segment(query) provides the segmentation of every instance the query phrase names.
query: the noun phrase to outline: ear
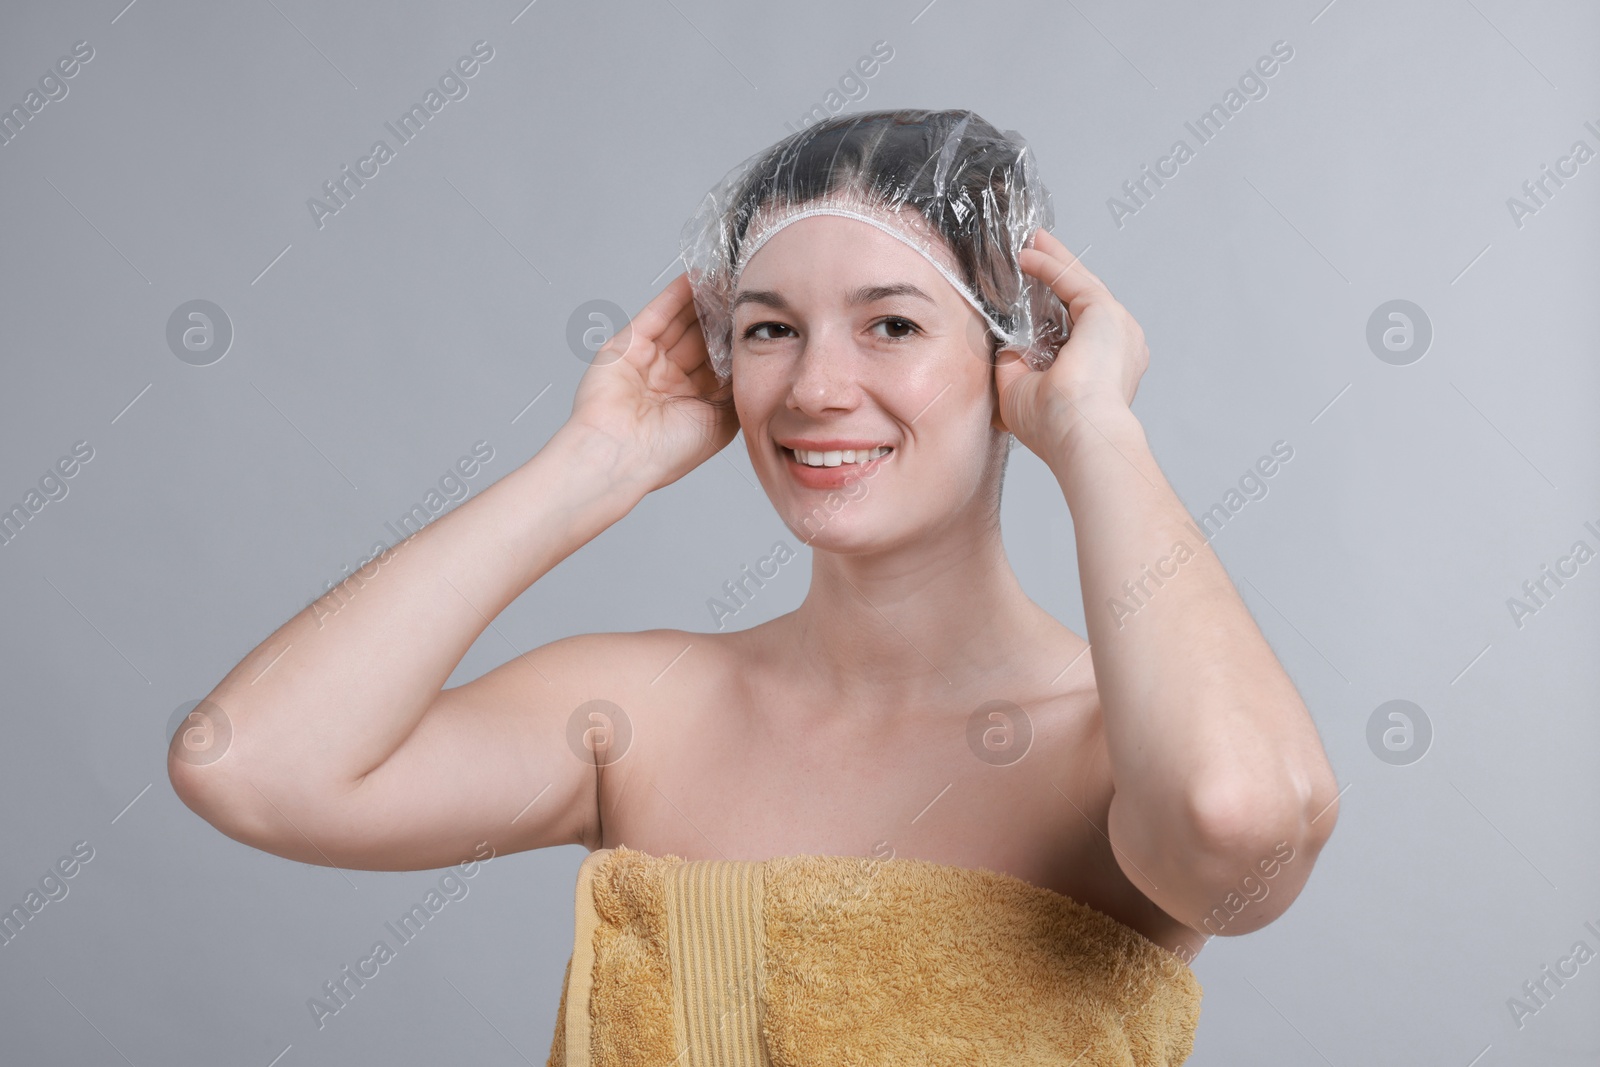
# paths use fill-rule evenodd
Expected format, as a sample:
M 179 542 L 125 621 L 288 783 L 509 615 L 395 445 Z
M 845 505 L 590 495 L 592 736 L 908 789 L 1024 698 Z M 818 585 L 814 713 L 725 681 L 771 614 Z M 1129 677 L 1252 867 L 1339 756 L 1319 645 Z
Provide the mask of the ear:
M 991 423 L 991 427 L 996 430 L 1003 432 L 1009 432 L 1009 428 L 1005 425 L 999 409 L 998 399 L 996 399 L 992 412 Z
M 1007 432 L 1000 410 L 999 401 L 999 385 L 994 360 L 990 360 L 989 393 L 991 400 L 991 429 Z
M 1021 349 L 1015 346 L 1006 346 L 999 349 L 991 363 L 991 378 L 993 403 L 991 427 L 1004 432 L 1011 432 L 1004 421 L 1000 405 L 1000 396 L 1003 389 L 1011 383 L 1019 373 L 1025 373 L 1030 369 L 1025 360 Z

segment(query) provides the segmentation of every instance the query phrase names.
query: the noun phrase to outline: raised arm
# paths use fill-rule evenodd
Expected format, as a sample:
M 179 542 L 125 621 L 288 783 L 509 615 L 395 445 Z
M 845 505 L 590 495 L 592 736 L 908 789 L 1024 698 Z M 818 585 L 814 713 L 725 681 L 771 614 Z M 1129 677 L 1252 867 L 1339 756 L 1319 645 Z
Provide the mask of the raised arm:
M 307 863 L 362 869 L 425 869 L 461 862 L 486 842 L 497 854 L 568 843 L 593 844 L 598 824 L 593 753 L 568 741 L 568 718 L 585 701 L 601 696 L 622 635 L 579 635 L 537 648 L 462 686 L 441 689 L 469 647 L 507 605 L 554 566 L 628 512 L 647 492 L 676 480 L 730 441 L 738 427 L 731 409 L 677 401 L 702 398 L 715 389 L 686 280 L 680 275 L 598 354 L 577 389 L 572 417 L 531 460 L 390 550 L 355 596 L 348 582 L 290 619 L 227 674 L 173 739 L 167 766 L 174 788 L 188 806 L 228 835 L 255 847 Z M 336 613 L 324 601 L 345 596 Z
M 1009 359 L 997 368 L 1002 419 L 1054 472 L 1073 518 L 1087 627 L 1115 784 L 1107 831 L 1120 865 L 1131 881 L 1168 914 L 1204 933 L 1243 934 L 1271 922 L 1294 900 L 1337 817 L 1337 784 L 1309 713 L 1218 560 L 1157 465 L 1130 405 L 1148 358 L 1141 329 L 1101 282 L 1050 234 L 1041 230 L 1020 265 L 1052 287 L 1072 314 L 1072 333 L 1051 367 L 1041 372 Z M 1275 892 L 1248 899 L 1266 876 Z

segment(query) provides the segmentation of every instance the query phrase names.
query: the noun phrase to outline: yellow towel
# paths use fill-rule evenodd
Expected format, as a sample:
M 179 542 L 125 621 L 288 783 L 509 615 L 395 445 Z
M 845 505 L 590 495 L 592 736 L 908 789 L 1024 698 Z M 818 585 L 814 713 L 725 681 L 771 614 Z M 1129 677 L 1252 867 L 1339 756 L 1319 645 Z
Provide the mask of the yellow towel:
M 548 1067 L 789 1067 L 989 1064 L 1094 1067 L 1176 1067 L 1190 1055 L 1203 990 L 1183 959 L 1088 905 L 1010 875 L 907 858 L 796 855 L 760 861 L 685 860 L 621 847 L 592 851 L 577 878 L 574 952 L 567 965 Z

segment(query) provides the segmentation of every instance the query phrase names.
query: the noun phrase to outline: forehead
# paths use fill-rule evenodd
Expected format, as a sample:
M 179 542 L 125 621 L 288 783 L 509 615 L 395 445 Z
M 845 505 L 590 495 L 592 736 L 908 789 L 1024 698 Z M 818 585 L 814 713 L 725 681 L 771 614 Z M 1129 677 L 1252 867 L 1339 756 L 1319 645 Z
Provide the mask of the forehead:
M 956 259 L 937 233 L 914 211 L 900 212 L 915 218 L 861 218 L 820 212 L 792 218 L 761 235 L 761 246 L 744 262 L 733 297 L 754 288 L 820 292 L 854 291 L 860 288 L 906 281 L 920 288 L 940 303 L 962 298 L 931 260 L 953 275 L 960 276 Z

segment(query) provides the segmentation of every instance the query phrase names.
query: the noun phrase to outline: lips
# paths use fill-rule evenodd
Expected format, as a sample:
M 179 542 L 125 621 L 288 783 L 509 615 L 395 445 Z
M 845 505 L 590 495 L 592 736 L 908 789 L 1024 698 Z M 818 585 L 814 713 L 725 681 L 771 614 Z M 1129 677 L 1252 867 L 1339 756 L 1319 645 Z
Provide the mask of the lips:
M 812 467 L 798 461 L 791 450 L 786 447 L 781 449 L 785 467 L 793 481 L 806 488 L 824 490 L 841 488 L 855 480 L 874 476 L 884 464 L 893 460 L 897 453 L 893 448 L 883 455 L 866 462 L 841 463 L 835 466 Z

